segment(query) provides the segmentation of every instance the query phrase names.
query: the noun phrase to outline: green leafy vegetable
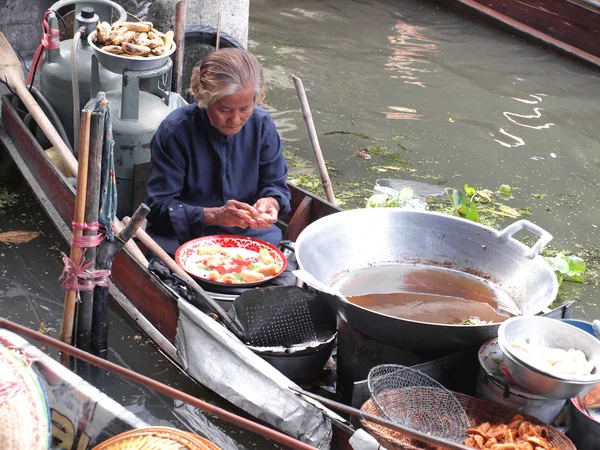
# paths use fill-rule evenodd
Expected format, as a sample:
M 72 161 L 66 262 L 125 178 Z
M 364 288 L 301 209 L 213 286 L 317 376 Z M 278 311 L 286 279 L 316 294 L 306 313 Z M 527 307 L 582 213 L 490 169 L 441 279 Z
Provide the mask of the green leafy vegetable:
M 559 285 L 561 285 L 563 281 L 571 281 L 580 283 L 584 281 L 583 275 L 586 270 L 586 263 L 582 258 L 572 255 L 566 255 L 563 253 L 559 253 L 551 257 L 543 257 L 553 269 L 558 279 Z

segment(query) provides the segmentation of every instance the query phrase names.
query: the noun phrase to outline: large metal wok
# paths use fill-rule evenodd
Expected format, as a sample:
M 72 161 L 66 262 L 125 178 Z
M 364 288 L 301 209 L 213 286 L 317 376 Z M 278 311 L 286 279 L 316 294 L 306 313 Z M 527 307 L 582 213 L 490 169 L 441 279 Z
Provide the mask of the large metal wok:
M 481 277 L 498 286 L 512 297 L 523 315 L 535 315 L 546 309 L 554 300 L 558 290 L 558 284 L 555 274 L 539 253 L 552 238 L 550 234 L 529 221 L 521 220 L 510 225 L 500 232 L 477 223 L 445 214 L 388 208 L 351 210 L 333 214 L 320 219 L 308 226 L 299 236 L 296 243 L 296 257 L 300 268 L 299 275 L 308 273 L 304 280 L 320 291 L 332 291 L 322 285 L 331 286 L 341 277 L 349 278 L 353 272 L 371 265 L 426 264 L 454 269 Z M 325 294 L 326 298 L 333 303 L 339 316 L 357 331 L 379 342 L 411 350 L 456 350 L 478 345 L 497 336 L 499 323 L 476 325 L 443 325 L 398 318 L 350 303 L 344 296 Z M 522 228 L 528 230 L 540 237 L 531 248 L 511 237 Z M 346 294 L 341 285 L 340 294 Z

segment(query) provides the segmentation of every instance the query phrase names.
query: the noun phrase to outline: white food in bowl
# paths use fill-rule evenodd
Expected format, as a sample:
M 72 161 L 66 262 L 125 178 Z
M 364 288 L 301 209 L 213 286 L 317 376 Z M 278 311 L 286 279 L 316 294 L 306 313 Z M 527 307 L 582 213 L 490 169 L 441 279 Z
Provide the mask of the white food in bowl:
M 542 371 L 557 377 L 572 379 L 584 379 L 590 376 L 595 367 L 595 363 L 588 361 L 584 352 L 580 349 L 570 348 L 568 350 L 548 347 L 533 339 L 529 339 L 529 343 L 525 338 L 518 338 L 511 344 L 511 348 L 514 354 L 526 362 Z

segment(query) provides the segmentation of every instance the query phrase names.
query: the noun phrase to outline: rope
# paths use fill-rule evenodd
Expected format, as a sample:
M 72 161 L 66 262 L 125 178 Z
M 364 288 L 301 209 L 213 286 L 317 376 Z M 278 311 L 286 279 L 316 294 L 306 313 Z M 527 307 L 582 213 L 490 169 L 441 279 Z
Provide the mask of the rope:
M 101 231 L 98 235 L 83 236 L 72 236 L 71 246 L 82 248 L 89 248 L 98 246 L 106 237 L 106 228 L 98 222 L 87 223 L 85 222 L 80 223 L 72 222 L 72 230 L 79 230 L 95 232 Z
M 85 250 L 84 250 L 78 263 L 76 263 L 72 260 L 63 252 L 61 252 L 62 259 L 64 266 L 63 270 L 59 279 L 64 279 L 61 285 L 62 289 L 66 291 L 74 290 L 77 294 L 76 301 L 80 301 L 80 291 L 89 291 L 93 290 L 95 286 L 109 287 L 110 278 L 110 270 L 88 270 L 96 261 L 91 261 L 85 262 Z
M 49 8 L 45 13 L 42 22 L 42 35 L 41 42 L 36 51 L 32 60 L 33 62 L 27 78 L 26 83 L 28 85 L 30 84 L 35 73 L 41 64 L 43 54 L 46 49 L 51 50 L 60 49 L 60 45 L 59 30 L 55 30 L 50 27 L 47 19 L 50 13 L 54 12 Z

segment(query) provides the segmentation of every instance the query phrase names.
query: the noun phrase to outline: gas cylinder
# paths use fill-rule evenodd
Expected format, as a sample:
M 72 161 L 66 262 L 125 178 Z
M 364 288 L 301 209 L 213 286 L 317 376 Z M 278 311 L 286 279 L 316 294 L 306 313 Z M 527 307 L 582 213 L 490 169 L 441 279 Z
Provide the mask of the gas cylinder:
M 106 0 L 70 1 L 66 0 L 57 2 L 50 8 L 53 12 L 47 15 L 48 27 L 58 35 L 58 21 L 55 11 L 70 5 L 75 5 L 75 33 L 82 24 L 85 30 L 79 37 L 76 49 L 76 76 L 79 88 L 79 106 L 77 110 L 81 110 L 90 99 L 95 96 L 98 92 L 91 92 L 91 56 L 94 54 L 87 41 L 87 33 L 93 31 L 98 20 L 111 22 L 113 8 L 119 15 L 118 23 L 127 20 L 127 13 L 121 6 L 116 3 Z M 74 142 L 73 93 L 73 86 L 72 55 L 73 39 L 69 39 L 60 42 L 60 48 L 46 49 L 41 67 L 38 69 L 41 93 L 49 101 L 62 123 L 71 142 Z M 100 90 L 109 91 L 119 89 L 121 84 L 121 76 L 101 68 L 100 75 Z
M 107 92 L 106 97 L 110 104 L 113 133 L 115 173 L 118 199 L 117 206 L 117 217 L 131 215 L 140 202 L 144 201 L 148 167 L 150 159 L 150 142 L 156 130 L 165 117 L 180 103 L 172 101 L 178 97 L 181 102 L 181 96 L 170 91 L 173 64 L 170 58 L 167 58 L 165 64 L 158 69 L 146 70 L 124 70 L 121 89 Z M 150 79 L 150 87 L 143 91 L 139 89 L 141 79 Z M 99 64 L 94 56 L 92 63 L 93 69 Z

